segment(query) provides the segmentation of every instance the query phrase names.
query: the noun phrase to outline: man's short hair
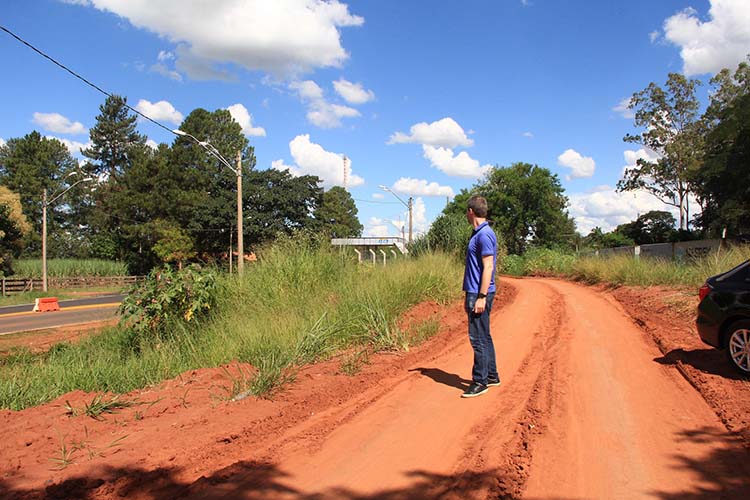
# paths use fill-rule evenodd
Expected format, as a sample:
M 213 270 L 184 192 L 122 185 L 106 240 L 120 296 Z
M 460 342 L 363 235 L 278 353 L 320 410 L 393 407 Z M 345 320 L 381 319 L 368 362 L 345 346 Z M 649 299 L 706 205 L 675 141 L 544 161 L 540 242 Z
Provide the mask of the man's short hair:
M 487 202 L 485 198 L 481 196 L 472 196 L 468 202 L 468 208 L 472 210 L 475 216 L 482 218 L 487 218 L 488 208 Z

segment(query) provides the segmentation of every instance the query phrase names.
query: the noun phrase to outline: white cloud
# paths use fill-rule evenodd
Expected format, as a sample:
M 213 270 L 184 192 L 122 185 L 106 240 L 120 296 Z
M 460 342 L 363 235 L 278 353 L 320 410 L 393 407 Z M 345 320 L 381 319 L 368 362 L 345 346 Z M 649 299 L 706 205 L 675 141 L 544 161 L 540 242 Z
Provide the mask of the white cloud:
M 656 30 L 649 33 L 649 37 L 650 41 L 652 44 L 656 42 L 659 39 L 660 33 L 658 30 Z
M 385 199 L 383 198 L 386 196 L 382 193 L 377 193 L 377 192 L 372 194 L 372 198 L 379 200 Z
M 534 136 L 533 133 L 529 131 L 527 131 L 523 133 L 522 136 L 530 139 L 535 137 Z
M 447 148 L 454 148 L 458 146 L 468 147 L 473 145 L 473 140 L 468 138 L 462 127 L 454 120 L 449 117 L 430 123 L 422 122 L 412 126 L 408 135 L 401 132 L 393 133 L 386 144 L 405 143 L 415 143 L 424 145 L 437 146 Z
M 623 118 L 630 119 L 634 119 L 635 115 L 632 109 L 629 108 L 630 103 L 632 98 L 623 98 L 612 110 L 621 115 Z
M 696 10 L 688 8 L 666 19 L 664 23 L 665 39 L 680 48 L 680 54 L 683 60 L 683 71 L 688 76 L 717 72 L 723 68 L 734 70 L 738 63 L 743 61 L 750 49 L 750 7 L 747 0 L 710 0 L 711 5 L 708 13 L 709 21 L 701 21 Z
M 161 50 L 158 54 L 157 58 L 159 62 L 164 62 L 175 59 L 175 57 L 173 53 L 169 51 L 167 51 Z
M 158 150 L 158 143 L 152 139 L 148 138 L 150 139 L 147 139 L 145 144 L 152 149 L 156 150 L 157 148 Z
M 351 104 L 363 104 L 369 102 L 375 98 L 374 92 L 370 90 L 366 90 L 363 88 L 361 83 L 353 83 L 343 79 L 338 80 L 333 82 L 335 91 L 347 102 Z
M 7 144 L 5 140 L 1 138 L 0 139 L 0 147 L 2 147 L 6 145 Z
M 88 6 L 92 4 L 90 0 L 60 0 L 64 3 L 74 5 Z
M 291 82 L 289 89 L 296 91 L 301 99 L 307 104 L 308 109 L 307 118 L 310 123 L 322 128 L 333 128 L 341 126 L 341 118 L 348 118 L 357 117 L 361 114 L 355 109 L 347 106 L 336 104 L 332 104 L 325 99 L 323 91 L 313 80 Z
M 291 75 L 327 67 L 339 67 L 350 56 L 342 46 L 340 28 L 363 25 L 363 17 L 350 14 L 348 6 L 338 0 L 291 0 L 279 1 L 257 0 L 230 0 L 218 2 L 163 0 L 156 5 L 151 0 L 90 0 L 90 4 L 99 10 L 111 12 L 126 19 L 135 27 L 153 32 L 182 48 L 176 51 L 178 68 L 199 79 L 227 77 L 222 71 L 210 71 L 216 64 L 232 63 L 249 70 L 257 70 L 286 75 Z
M 63 143 L 72 155 L 76 156 L 81 154 L 81 150 L 89 148 L 94 144 L 89 140 L 88 142 L 84 143 L 63 138 L 51 136 L 45 136 L 49 139 L 55 139 Z
M 558 156 L 558 164 L 571 169 L 571 173 L 568 177 L 568 181 L 572 178 L 583 178 L 590 177 L 594 174 L 595 168 L 595 161 L 590 157 L 585 157 L 573 149 L 568 149 Z
M 321 145 L 311 142 L 309 134 L 296 136 L 289 144 L 290 152 L 294 160 L 295 166 L 286 165 L 283 160 L 272 161 L 272 167 L 281 170 L 288 170 L 294 175 L 315 175 L 321 178 L 324 186 L 329 187 L 336 185 L 344 186 L 344 164 L 343 155 L 327 151 Z M 351 158 L 347 163 L 347 187 L 354 187 L 364 184 L 364 178 L 351 174 Z
M 253 127 L 252 122 L 253 118 L 244 105 L 238 103 L 230 106 L 227 109 L 230 113 L 235 121 L 241 125 L 243 134 L 247 136 L 257 136 L 266 137 L 266 132 L 263 127 Z
M 182 82 L 183 78 L 181 74 L 174 70 L 169 69 L 165 64 L 161 63 L 156 63 L 150 67 L 150 71 L 171 79 L 175 81 Z
M 649 162 L 656 162 L 660 158 L 659 154 L 649 149 L 641 148 L 637 150 L 625 150 L 623 154 L 626 164 L 621 171 L 623 175 L 626 169 L 638 168 L 637 162 L 640 158 Z
M 172 104 L 164 100 L 153 103 L 145 99 L 141 99 L 136 106 L 135 109 L 147 116 L 157 121 L 164 121 L 175 124 L 180 124 L 183 119 L 183 115 L 174 108 Z
M 393 191 L 404 194 L 418 196 L 431 196 L 454 197 L 453 189 L 449 186 L 440 186 L 438 183 L 420 179 L 402 177 L 396 181 L 392 187 Z
M 641 190 L 624 192 L 619 192 L 608 186 L 600 186 L 586 193 L 568 194 L 570 204 L 569 213 L 575 219 L 578 231 L 585 236 L 595 227 L 599 227 L 606 232 L 613 230 L 619 225 L 630 222 L 649 211 L 655 210 L 668 211 L 679 221 L 679 211 L 674 207 L 665 204 L 649 193 Z M 699 207 L 693 199 L 690 206 Z
M 43 113 L 35 112 L 33 115 L 33 123 L 39 125 L 50 132 L 74 135 L 84 135 L 88 133 L 88 129 L 80 122 L 73 122 L 63 115 L 56 113 Z
M 478 161 L 471 158 L 466 152 L 462 152 L 454 156 L 452 149 L 441 147 L 436 147 L 429 145 L 423 145 L 424 157 L 430 161 L 432 165 L 447 175 L 461 177 L 478 179 L 487 173 L 493 167 L 488 164 L 481 166 Z
M 389 234 L 389 228 L 387 224 L 382 219 L 375 217 L 371 217 L 366 224 L 364 232 L 364 236 L 379 237 L 387 237 Z

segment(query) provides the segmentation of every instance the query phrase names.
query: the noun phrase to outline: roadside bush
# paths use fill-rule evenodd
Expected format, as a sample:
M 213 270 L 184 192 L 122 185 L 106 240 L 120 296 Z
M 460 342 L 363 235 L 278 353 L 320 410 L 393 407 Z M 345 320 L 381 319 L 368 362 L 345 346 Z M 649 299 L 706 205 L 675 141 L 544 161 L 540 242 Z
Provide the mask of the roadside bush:
M 215 271 L 202 269 L 197 265 L 193 264 L 180 271 L 174 271 L 168 267 L 154 270 L 143 283 L 134 286 L 127 295 L 120 308 L 121 319 L 120 324 L 137 335 L 141 340 L 152 340 L 163 337 L 169 328 L 174 328 L 176 323 L 184 322 L 188 323 L 205 315 L 215 303 L 217 290 L 217 277 Z

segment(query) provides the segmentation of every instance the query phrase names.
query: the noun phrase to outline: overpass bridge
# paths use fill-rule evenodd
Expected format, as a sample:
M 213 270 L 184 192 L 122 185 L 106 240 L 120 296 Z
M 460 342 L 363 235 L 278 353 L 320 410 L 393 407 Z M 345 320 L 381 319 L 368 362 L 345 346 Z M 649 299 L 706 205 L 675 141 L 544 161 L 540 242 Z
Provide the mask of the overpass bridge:
M 392 258 L 396 258 L 400 255 L 407 255 L 408 251 L 406 244 L 405 239 L 400 237 L 364 237 L 360 238 L 334 238 L 330 241 L 333 246 L 348 247 L 352 249 L 357 255 L 359 263 L 365 260 L 370 260 L 374 263 L 381 261 L 385 266 L 389 253 Z

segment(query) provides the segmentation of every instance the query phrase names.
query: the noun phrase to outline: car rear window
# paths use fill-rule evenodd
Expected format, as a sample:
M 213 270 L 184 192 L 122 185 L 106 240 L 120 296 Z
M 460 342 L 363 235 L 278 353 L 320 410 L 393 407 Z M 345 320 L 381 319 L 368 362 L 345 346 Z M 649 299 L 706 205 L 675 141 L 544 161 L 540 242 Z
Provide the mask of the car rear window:
M 727 282 L 744 282 L 750 280 L 750 260 L 748 260 L 739 265 L 727 272 L 718 277 L 716 281 Z

